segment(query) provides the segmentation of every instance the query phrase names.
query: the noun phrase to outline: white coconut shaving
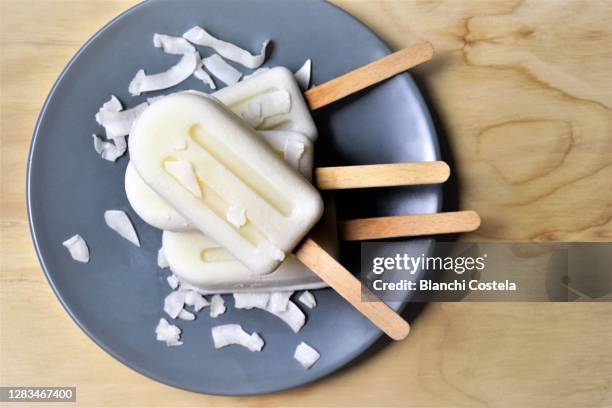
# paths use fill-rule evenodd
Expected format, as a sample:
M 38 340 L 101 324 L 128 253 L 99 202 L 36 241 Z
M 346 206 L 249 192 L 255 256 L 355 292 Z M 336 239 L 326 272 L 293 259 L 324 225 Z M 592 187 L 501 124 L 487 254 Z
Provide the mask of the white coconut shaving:
M 252 74 L 244 75 L 242 78 L 243 81 L 253 77 L 261 73 L 268 71 L 271 68 L 267 67 L 261 67 L 259 68 L 251 73 Z
M 192 290 L 186 291 L 185 300 L 185 305 L 192 306 L 195 312 L 199 311 L 203 308 L 210 305 L 207 299 L 199 293 Z
M 217 39 L 201 27 L 195 26 L 183 34 L 184 38 L 197 45 L 204 46 L 214 49 L 220 55 L 228 59 L 236 62 L 248 68 L 253 69 L 257 68 L 262 65 L 265 59 L 266 50 L 269 40 L 265 40 L 262 44 L 261 50 L 259 54 L 254 55 L 234 44 Z
M 182 309 L 179 313 L 177 317 L 182 320 L 187 320 L 192 321 L 190 320 L 195 320 L 195 315 L 192 313 L 184 309 Z
M 287 309 L 281 312 L 275 311 L 270 309 L 269 306 L 264 309 L 273 314 L 281 319 L 296 333 L 304 326 L 306 318 L 304 314 L 294 302 L 289 301 L 287 305 Z
M 213 327 L 211 331 L 215 350 L 230 345 L 240 345 L 248 349 L 253 352 L 260 352 L 264 345 L 264 340 L 255 332 L 249 334 L 242 329 L 241 325 L 237 324 L 227 324 Z
M 199 54 L 197 54 L 198 60 L 196 65 L 196 69 L 194 71 L 193 76 L 200 80 L 214 90 L 216 89 L 216 85 L 213 79 L 208 72 L 205 71 L 203 67 L 203 62 Z
M 224 83 L 228 85 L 232 85 L 238 82 L 242 75 L 240 72 L 230 65 L 217 54 L 214 54 L 211 56 L 203 59 L 203 64 L 206 69 L 215 77 Z
M 313 309 L 317 304 L 316 300 L 314 296 L 310 291 L 306 290 L 307 291 L 302 292 L 298 299 L 300 302 L 310 309 Z
M 125 140 L 125 136 L 119 136 L 114 139 L 113 138 L 114 144 L 109 141 L 105 141 L 101 138 L 94 134 L 93 137 L 94 148 L 97 154 L 98 154 L 105 160 L 109 161 L 114 162 L 120 157 L 124 155 L 127 149 L 127 144 Z
M 295 140 L 288 139 L 285 143 L 284 148 L 284 160 L 289 163 L 290 166 L 295 169 L 299 168 L 299 164 L 302 157 L 305 151 L 305 144 Z
M 99 111 L 103 111 L 118 112 L 124 109 L 119 99 L 114 95 L 111 95 L 110 99 L 103 104 Z
M 294 76 L 299 85 L 302 90 L 308 89 L 310 83 L 311 77 L 312 62 L 311 59 L 308 59 L 299 70 L 294 73 Z
M 267 257 L 270 257 L 280 262 L 284 261 L 286 254 L 282 250 L 271 243 L 271 242 L 265 240 L 261 241 L 257 247 L 256 252 L 262 254 Z
M 216 294 L 211 298 L 210 305 L 210 317 L 215 318 L 225 313 L 226 309 L 223 298 L 220 295 Z
M 80 262 L 85 263 L 89 262 L 90 258 L 89 250 L 87 245 L 84 239 L 79 235 L 77 234 L 62 242 L 62 245 L 67 248 L 73 260 Z
M 176 319 L 180 313 L 184 306 L 185 302 L 186 293 L 180 290 L 171 292 L 164 300 L 164 310 L 171 318 Z
M 128 216 L 124 211 L 120 210 L 107 210 L 104 214 L 104 218 L 107 225 L 121 236 L 131 242 L 136 246 L 140 247 L 140 243 L 138 237 L 134 228 Z
M 288 307 L 289 300 L 294 292 L 292 291 L 282 291 L 280 292 L 275 292 L 271 293 L 270 299 L 267 305 L 266 310 L 276 313 L 283 312 L 287 311 Z
M 296 348 L 294 353 L 294 357 L 304 368 L 308 369 L 314 365 L 320 358 L 320 354 L 313 348 L 305 342 L 301 342 Z
M 263 118 L 289 113 L 291 106 L 291 97 L 288 91 L 282 90 L 276 90 L 276 91 L 265 93 L 254 98 L 249 102 L 248 109 L 250 115 L 258 115 Z
M 269 301 L 271 294 L 266 292 L 260 293 L 233 293 L 234 300 L 234 304 L 235 308 L 240 309 L 250 309 L 254 308 L 265 309 Z
M 228 209 L 226 214 L 226 218 L 228 222 L 229 222 L 236 227 L 239 228 L 246 224 L 247 219 L 246 218 L 246 209 L 242 207 L 235 205 L 231 205 Z
M 134 123 L 140 115 L 147 107 L 148 103 L 144 102 L 130 109 L 119 111 L 100 110 L 96 115 L 95 118 L 98 123 L 105 128 L 106 134 L 108 138 L 112 138 L 114 139 L 120 136 L 126 136 L 129 134 Z
M 183 55 L 179 62 L 166 71 L 156 74 L 146 75 L 143 69 L 138 71 L 130 83 L 128 89 L 131 95 L 136 96 L 144 92 L 154 91 L 168 88 L 176 85 L 184 81 L 194 73 L 199 59 L 196 53 L 189 53 Z
M 163 318 L 161 318 L 155 330 L 156 335 L 158 341 L 164 341 L 167 346 L 180 346 L 184 342 L 180 341 L 181 329 L 174 325 L 169 324 L 167 320 Z
M 162 269 L 168 268 L 169 266 L 167 259 L 165 255 L 164 248 L 162 247 L 158 250 L 157 259 L 157 265 Z
M 168 284 L 172 290 L 176 290 L 180 285 L 180 282 L 178 278 L 174 275 L 171 275 L 166 278 Z
M 179 181 L 179 183 L 195 196 L 201 199 L 202 195 L 201 190 L 196 176 L 191 163 L 187 161 L 173 161 L 164 161 L 164 166 L 165 170 Z
M 153 36 L 153 43 L 156 48 L 161 48 L 165 53 L 179 55 L 195 53 L 196 52 L 195 47 L 182 37 L 171 36 L 162 34 L 155 33 Z

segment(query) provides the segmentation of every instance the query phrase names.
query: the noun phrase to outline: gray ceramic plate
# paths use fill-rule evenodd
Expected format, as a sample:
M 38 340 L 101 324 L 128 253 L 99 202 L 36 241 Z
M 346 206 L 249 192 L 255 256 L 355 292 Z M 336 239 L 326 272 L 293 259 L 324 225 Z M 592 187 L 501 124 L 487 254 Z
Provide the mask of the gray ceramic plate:
M 349 15 L 328 3 L 317 1 L 156 1 L 141 3 L 108 24 L 83 47 L 60 76 L 43 107 L 33 139 L 29 161 L 27 193 L 32 234 L 40 261 L 53 289 L 70 315 L 97 344 L 123 363 L 152 378 L 174 386 L 209 394 L 238 395 L 272 392 L 311 382 L 335 371 L 367 350 L 382 334 L 329 288 L 315 293 L 320 306 L 308 313 L 308 324 L 296 335 L 277 318 L 260 311 L 234 310 L 232 297 L 225 297 L 230 311 L 213 321 L 203 312 L 195 322 L 182 322 L 184 346 L 169 348 L 154 339 L 154 329 L 162 313 L 163 298 L 170 292 L 165 280 L 168 273 L 156 267 L 156 253 L 160 245 L 160 232 L 144 224 L 131 209 L 124 194 L 123 177 L 128 158 L 124 157 L 114 164 L 100 159 L 93 150 L 91 133 L 103 133 L 92 116 L 112 92 L 130 107 L 145 99 L 128 96 L 127 85 L 140 67 L 152 72 L 164 70 L 177 60 L 152 46 L 152 33 L 157 32 L 179 35 L 197 23 L 216 35 L 256 51 L 264 38 L 272 38 L 275 44 L 266 66 L 284 65 L 296 71 L 307 57 L 314 60 L 314 83 L 320 83 L 388 54 L 388 48 L 371 31 Z M 434 129 L 424 102 L 409 75 L 403 75 L 315 114 L 320 133 L 317 151 L 319 164 L 335 165 L 436 160 L 439 156 Z M 440 208 L 441 194 L 437 187 L 355 191 L 337 196 L 339 217 L 436 212 Z M 214 351 L 210 334 L 210 324 L 240 322 L 246 330 L 259 332 L 267 343 L 262 353 L 251 353 L 238 346 Z M 138 249 L 104 225 L 103 212 L 108 209 L 123 209 L 131 216 L 143 246 Z M 87 265 L 73 262 L 60 242 L 77 232 L 83 236 L 91 247 L 92 259 Z M 298 342 L 305 341 L 320 351 L 322 358 L 308 371 L 291 358 Z M 347 263 L 358 253 L 359 245 L 345 246 L 343 258 Z M 200 82 L 192 78 L 175 89 L 204 88 Z M 408 244 L 412 249 L 430 246 L 427 240 Z

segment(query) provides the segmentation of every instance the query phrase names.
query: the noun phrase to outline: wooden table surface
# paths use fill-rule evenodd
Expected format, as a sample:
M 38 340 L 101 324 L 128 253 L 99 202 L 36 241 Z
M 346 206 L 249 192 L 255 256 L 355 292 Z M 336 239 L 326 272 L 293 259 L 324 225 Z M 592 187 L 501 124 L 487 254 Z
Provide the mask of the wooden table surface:
M 137 2 L 132 0 L 4 0 L 0 1 L 1 108 L 1 294 L 0 385 L 72 385 L 78 387 L 78 403 L 83 406 L 266 406 L 539 407 L 612 407 L 612 305 L 603 303 L 562 304 L 508 303 L 429 304 L 419 316 L 407 341 L 391 344 L 369 358 L 322 381 L 287 392 L 251 398 L 218 398 L 182 391 L 154 382 L 124 366 L 97 347 L 70 319 L 53 294 L 36 259 L 28 228 L 25 203 L 25 164 L 34 124 L 44 99 L 63 67 L 80 46 L 107 21 Z M 432 42 L 437 50 L 436 60 L 416 70 L 416 75 L 440 121 L 444 144 L 452 151 L 454 171 L 460 180 L 461 208 L 478 210 L 484 219 L 480 231 L 465 238 L 476 240 L 589 241 L 612 240 L 612 0 L 484 1 L 339 0 L 335 2 L 372 28 L 395 49 L 423 38 Z

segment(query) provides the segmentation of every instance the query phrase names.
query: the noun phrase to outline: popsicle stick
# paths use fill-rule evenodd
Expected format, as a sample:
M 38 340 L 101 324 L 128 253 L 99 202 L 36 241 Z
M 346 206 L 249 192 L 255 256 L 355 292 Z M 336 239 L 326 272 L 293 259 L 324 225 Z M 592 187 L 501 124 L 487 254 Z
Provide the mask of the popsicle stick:
M 450 174 L 450 167 L 444 161 L 434 161 L 436 162 L 403 163 L 333 167 L 323 167 L 315 169 L 315 184 L 319 190 L 331 190 L 390 186 L 434 184 L 446 182 Z
M 317 275 L 379 328 L 394 340 L 402 340 L 408 335 L 410 328 L 409 324 L 391 308 L 381 301 L 362 301 L 362 289 L 360 281 L 310 238 L 306 238 L 295 251 L 296 257 L 306 266 Z
M 427 42 L 412 45 L 350 72 L 311 89 L 305 92 L 305 98 L 311 110 L 315 110 L 382 81 L 407 70 L 419 64 L 430 60 L 433 56 L 434 51 L 432 45 Z
M 453 233 L 468 232 L 478 229 L 481 221 L 479 216 L 474 210 L 431 214 L 398 216 L 380 217 L 348 220 L 339 222 L 339 232 L 341 239 L 349 241 L 390 238 L 407 237 Z

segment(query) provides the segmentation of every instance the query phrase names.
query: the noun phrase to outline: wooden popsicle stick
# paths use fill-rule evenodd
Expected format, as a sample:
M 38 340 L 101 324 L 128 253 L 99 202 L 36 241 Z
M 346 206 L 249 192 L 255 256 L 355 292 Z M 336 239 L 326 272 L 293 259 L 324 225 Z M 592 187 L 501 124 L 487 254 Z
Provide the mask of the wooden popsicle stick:
M 446 182 L 450 174 L 450 167 L 443 160 L 433 162 L 409 163 L 402 163 L 333 167 L 323 167 L 315 169 L 315 184 L 319 190 L 331 190 L 390 186 L 434 184 Z
M 407 70 L 419 64 L 430 60 L 433 56 L 434 51 L 432 45 L 427 42 L 412 45 L 398 51 L 373 62 L 313 88 L 305 92 L 305 98 L 311 110 L 315 110 L 382 81 Z
M 349 241 L 421 236 L 475 231 L 480 225 L 481 221 L 479 215 L 473 211 L 460 211 L 441 213 L 416 215 L 396 216 L 356 219 L 339 222 L 339 234 L 341 239 Z
M 317 275 L 373 323 L 394 340 L 402 340 L 408 335 L 410 328 L 409 324 L 391 308 L 381 301 L 362 301 L 362 286 L 359 280 L 310 238 L 306 238 L 295 251 L 295 256 L 306 266 Z

